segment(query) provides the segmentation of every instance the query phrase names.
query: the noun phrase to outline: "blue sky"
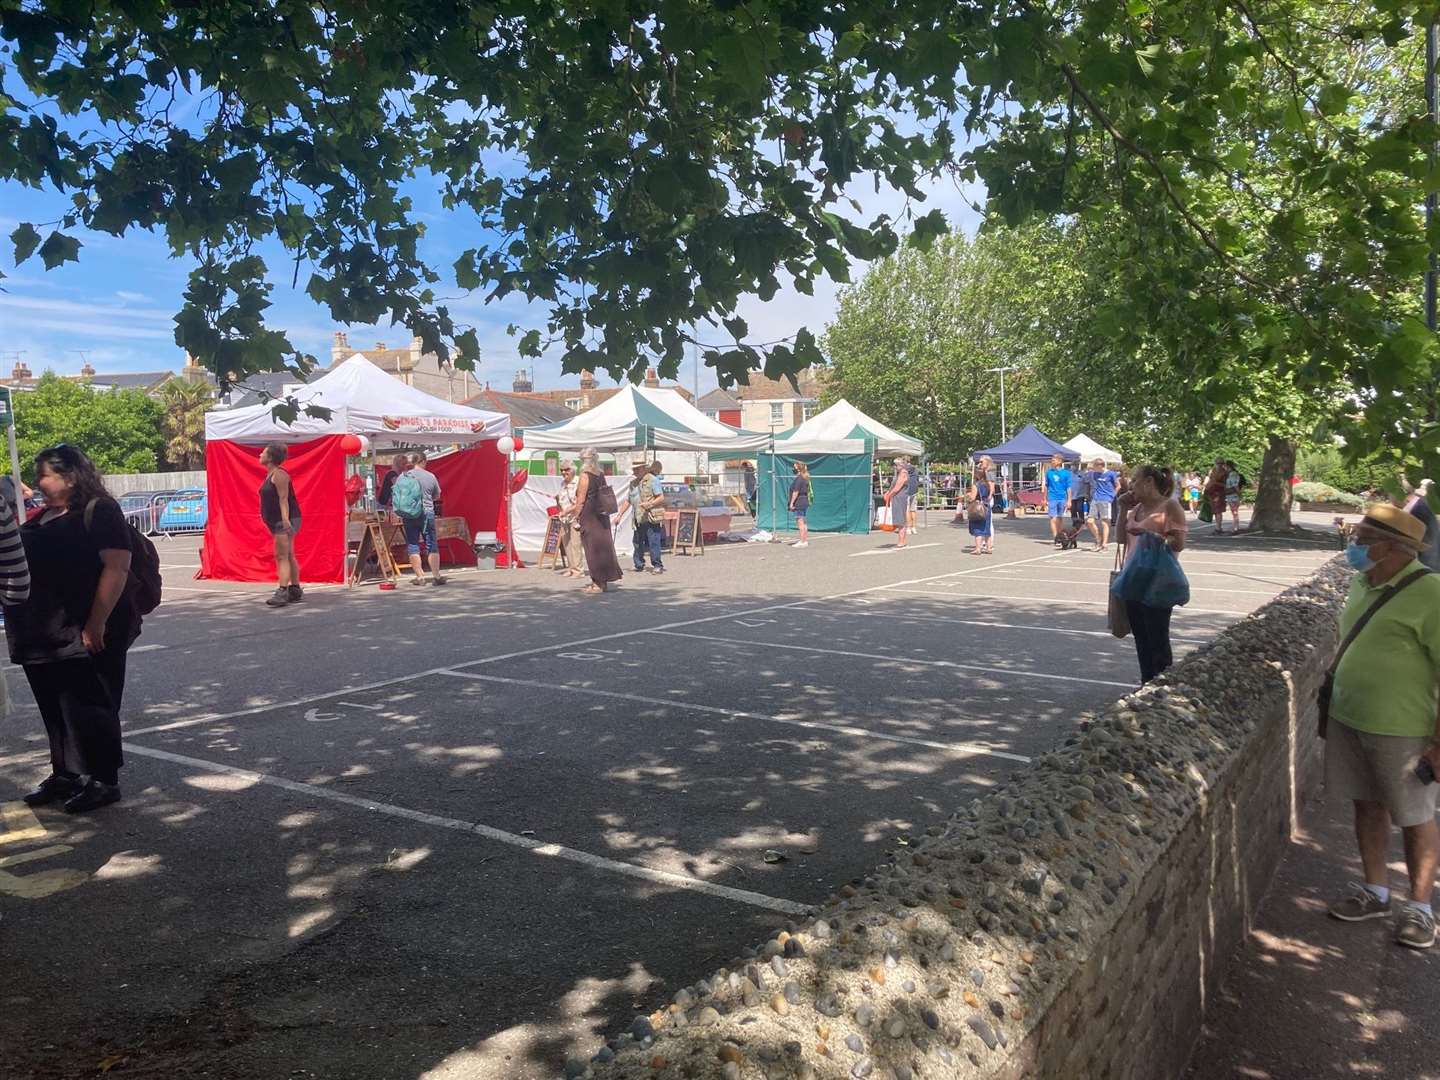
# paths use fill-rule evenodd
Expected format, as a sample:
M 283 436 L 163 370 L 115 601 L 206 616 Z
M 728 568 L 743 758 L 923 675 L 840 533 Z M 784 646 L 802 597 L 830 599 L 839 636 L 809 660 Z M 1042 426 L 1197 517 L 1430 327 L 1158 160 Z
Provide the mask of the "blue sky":
M 123 238 L 81 231 L 72 233 L 84 242 L 79 261 L 47 272 L 37 255 L 16 269 L 8 235 L 22 220 L 38 224 L 57 220 L 68 205 L 68 196 L 0 183 L 0 269 L 7 275 L 0 287 L 0 372 L 7 374 L 19 355 L 35 374 L 50 368 L 61 373 L 78 371 L 87 360 L 101 372 L 179 369 L 185 359 L 173 340 L 173 315 L 178 311 L 190 266 L 187 260 L 172 260 L 162 238 L 136 231 Z M 502 303 L 486 305 L 481 294 L 463 296 L 450 278 L 450 267 L 462 251 L 485 240 L 484 232 L 467 213 L 443 210 L 435 187 L 417 181 L 407 186 L 418 217 L 428 228 L 422 251 L 445 279 L 436 291 L 446 297 L 456 321 L 476 326 L 482 349 L 481 379 L 508 390 L 516 368 L 533 367 L 537 389 L 576 384 L 578 376 L 561 376 L 558 354 L 523 362 L 505 328 L 510 324 L 543 329 L 545 310 L 513 296 Z M 266 321 L 287 333 L 294 344 L 328 362 L 333 332 L 346 329 L 352 347 L 373 347 L 378 340 L 397 347 L 411 337 L 405 327 L 338 325 L 302 291 L 309 271 L 301 267 L 298 290 L 290 287 L 293 266 L 277 243 L 261 252 L 270 264 L 274 289 Z M 834 315 L 838 287 L 825 280 L 808 297 L 787 287 L 767 305 L 750 298 L 738 311 L 750 327 L 753 341 L 771 341 L 791 336 L 804 325 L 818 334 Z M 978 221 L 969 204 L 981 189 L 961 190 L 948 180 L 929 185 L 923 210 L 940 206 L 955 225 L 972 233 Z M 864 222 L 879 212 L 900 213 L 905 197 L 884 187 L 878 195 L 868 178 L 854 185 L 851 193 L 862 206 L 855 219 Z M 703 363 L 698 373 L 702 393 L 716 384 Z M 688 361 L 679 378 L 688 387 L 693 377 Z M 851 276 L 858 279 L 864 267 L 854 267 Z

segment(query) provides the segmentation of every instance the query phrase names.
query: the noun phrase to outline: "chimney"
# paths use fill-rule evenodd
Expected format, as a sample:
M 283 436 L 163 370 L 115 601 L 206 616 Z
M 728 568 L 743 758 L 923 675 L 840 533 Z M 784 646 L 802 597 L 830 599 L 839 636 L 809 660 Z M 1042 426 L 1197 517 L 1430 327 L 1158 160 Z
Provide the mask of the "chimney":
M 376 351 L 384 351 L 388 348 L 384 341 L 377 341 L 375 344 Z
M 659 388 L 660 384 L 656 369 L 647 367 L 644 380 L 644 385 L 649 388 Z
M 350 348 L 346 332 L 336 331 L 333 336 L 332 343 L 332 364 L 339 364 L 347 358 Z
M 529 393 L 533 392 L 533 385 L 528 370 L 521 369 L 516 372 L 512 386 L 513 392 L 518 393 Z
M 17 361 L 12 370 L 12 381 L 23 384 L 33 377 L 31 371 L 23 361 Z
M 93 378 L 96 374 L 96 369 L 87 361 L 80 370 L 80 374 L 82 378 Z
M 185 368 L 190 369 L 194 369 L 199 367 L 199 364 L 195 357 L 187 351 L 186 353 Z
M 580 376 L 580 381 L 579 385 L 581 390 L 592 390 L 596 388 L 596 381 L 591 371 L 582 369 Z
M 422 339 L 418 336 L 413 336 L 410 342 L 409 349 L 410 359 L 412 367 L 418 368 L 423 354 L 423 348 Z

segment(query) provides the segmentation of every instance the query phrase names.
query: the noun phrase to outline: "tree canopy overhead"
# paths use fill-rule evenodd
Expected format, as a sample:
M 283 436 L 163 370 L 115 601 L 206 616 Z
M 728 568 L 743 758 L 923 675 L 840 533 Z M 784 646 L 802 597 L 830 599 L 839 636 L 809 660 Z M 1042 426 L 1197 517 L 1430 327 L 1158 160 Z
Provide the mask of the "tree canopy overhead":
M 71 197 L 55 224 L 15 230 L 16 252 L 55 266 L 80 255 L 73 229 L 156 229 L 195 264 L 176 340 L 227 379 L 302 356 L 263 321 L 271 270 L 255 252 L 256 240 L 279 238 L 295 261 L 272 272 L 308 275 L 308 292 L 342 322 L 395 319 L 465 366 L 479 355 L 475 333 L 457 326 L 439 297 L 440 275 L 417 251 L 422 228 L 401 189 L 410 177 L 436 177 L 448 204 L 484 226 L 483 241 L 453 264 L 457 284 L 497 299 L 515 293 L 548 306 L 547 324 L 522 334 L 523 353 L 557 340 L 566 366 L 635 375 L 652 362 L 673 373 L 694 325 L 723 381 L 756 367 L 778 376 L 818 359 L 808 330 L 783 343 L 754 342 L 735 312 L 740 297 L 848 277 L 848 264 L 893 252 L 906 229 L 923 245 L 946 227 L 941 213 L 862 220 L 849 195 L 874 179 L 921 200 L 921 179 L 947 174 L 985 182 L 992 209 L 1008 219 L 1124 209 L 1144 231 L 1117 331 L 1140 320 L 1158 326 L 1181 364 L 1197 338 L 1217 338 L 1236 363 L 1280 371 L 1302 389 L 1347 380 L 1356 390 L 1355 445 L 1411 440 L 1433 458 L 1440 446 L 1433 406 L 1434 341 L 1416 317 L 1413 296 L 1431 249 L 1417 210 L 1424 192 L 1440 186 L 1427 154 L 1440 129 L 1424 115 L 1412 24 L 1432 12 L 1413 1 L 1099 0 L 1043 8 L 1021 0 L 866 0 L 827 6 L 783 0 L 508 0 L 480 4 L 447 0 L 210 0 L 0 0 L 6 78 L 24 84 L 0 114 L 0 177 L 47 185 Z M 1377 272 L 1417 283 L 1408 296 L 1377 288 Z

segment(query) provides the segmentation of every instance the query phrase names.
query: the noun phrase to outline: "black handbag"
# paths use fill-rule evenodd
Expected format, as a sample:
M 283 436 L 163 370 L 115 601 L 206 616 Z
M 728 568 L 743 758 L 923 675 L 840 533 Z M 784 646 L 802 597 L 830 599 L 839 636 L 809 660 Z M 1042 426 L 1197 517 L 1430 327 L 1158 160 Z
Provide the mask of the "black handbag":
M 1430 573 L 1429 569 L 1420 569 L 1395 585 L 1386 589 L 1355 623 L 1337 648 L 1336 653 L 1317 693 L 1317 723 L 1319 736 L 1324 739 L 1328 732 L 1329 714 L 1334 688 L 1335 674 L 1346 651 L 1375 614 L 1387 603 L 1411 584 Z

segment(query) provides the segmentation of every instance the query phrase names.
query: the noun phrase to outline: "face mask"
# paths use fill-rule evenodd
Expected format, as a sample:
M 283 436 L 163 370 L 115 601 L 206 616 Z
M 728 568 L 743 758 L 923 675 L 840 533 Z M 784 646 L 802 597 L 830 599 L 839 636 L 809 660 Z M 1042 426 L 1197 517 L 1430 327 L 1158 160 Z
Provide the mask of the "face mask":
M 1354 569 L 1361 572 L 1367 571 L 1375 566 L 1375 561 L 1371 555 L 1369 546 L 1352 541 L 1347 546 L 1345 550 L 1345 557 L 1348 564 Z

